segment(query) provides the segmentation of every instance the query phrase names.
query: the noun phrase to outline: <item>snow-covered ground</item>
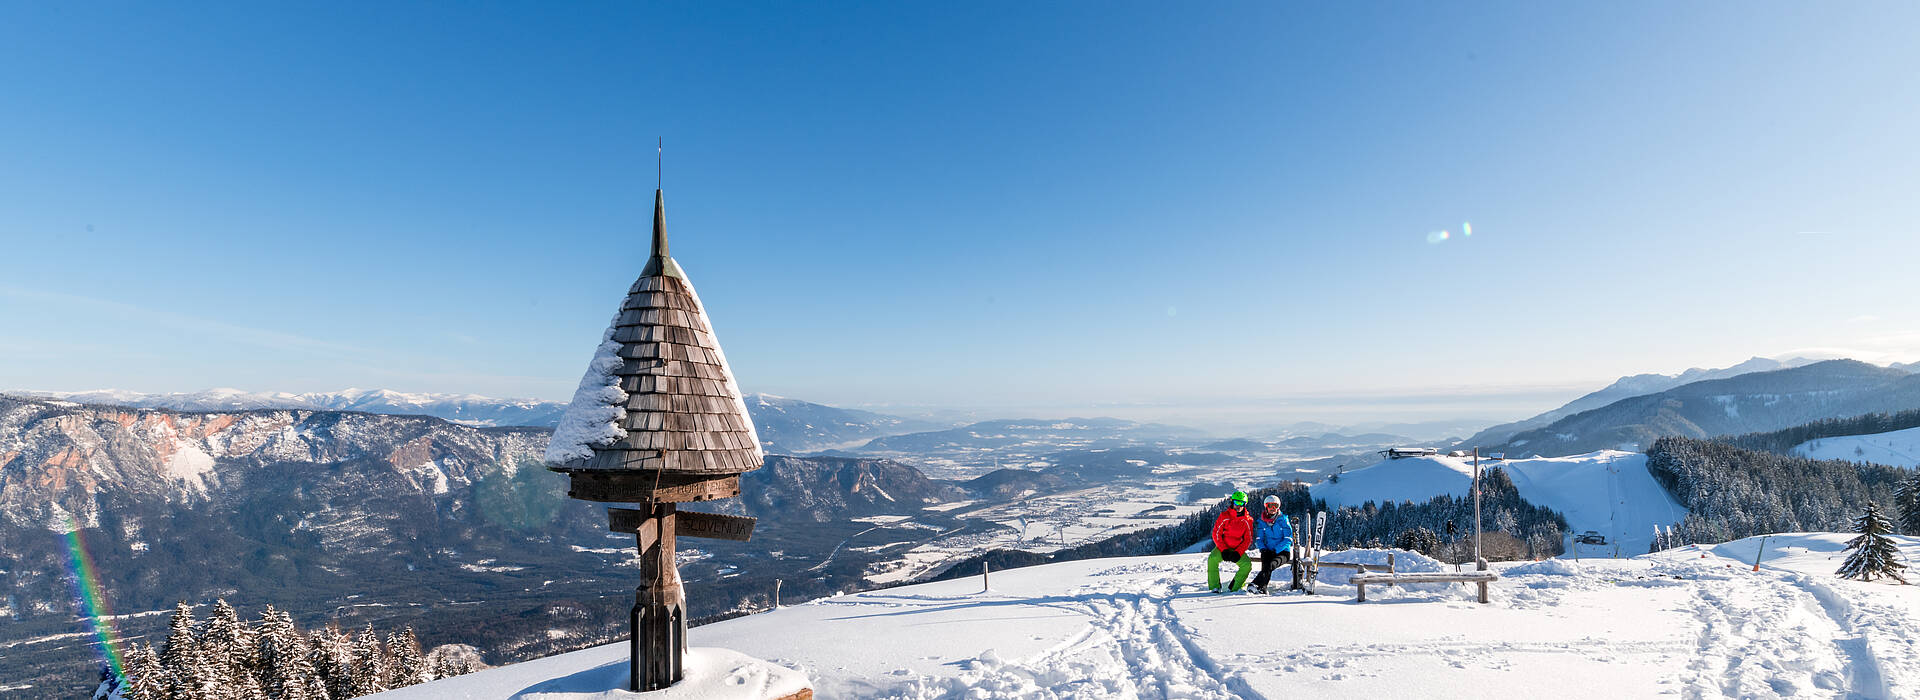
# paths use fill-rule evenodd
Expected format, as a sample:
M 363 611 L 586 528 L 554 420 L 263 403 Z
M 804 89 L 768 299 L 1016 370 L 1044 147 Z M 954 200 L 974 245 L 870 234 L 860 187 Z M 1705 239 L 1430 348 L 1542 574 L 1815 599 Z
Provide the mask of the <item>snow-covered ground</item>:
M 446 700 L 512 697 L 518 700 L 613 700 L 644 697 L 653 700 L 762 700 L 790 695 L 807 687 L 806 678 L 794 670 L 755 659 L 727 649 L 692 648 L 683 662 L 683 680 L 667 689 L 643 695 L 625 692 L 630 677 L 627 643 L 595 647 L 543 659 L 377 694 L 382 700 Z
M 1736 697 L 1892 698 L 1920 696 L 1920 588 L 1835 579 L 1847 534 L 1813 533 L 1772 536 L 1759 572 L 1751 570 L 1759 538 L 1622 559 L 1503 564 L 1489 605 L 1475 604 L 1466 586 L 1426 585 L 1414 590 L 1384 588 L 1366 604 L 1354 603 L 1353 588 L 1326 581 L 1317 595 L 1214 595 L 1203 590 L 1203 556 L 1183 555 L 1079 561 L 995 573 L 986 592 L 977 577 L 830 598 L 692 629 L 693 645 L 731 649 L 806 672 L 822 698 L 1270 698 L 1337 697 L 1509 698 Z M 392 698 L 510 698 L 553 687 L 551 678 L 613 678 L 626 646 L 614 644 L 408 689 Z M 1403 570 L 1445 567 L 1412 554 L 1398 553 Z M 1898 538 L 1909 560 L 1920 554 L 1920 539 Z
M 1833 459 L 1872 463 L 1909 468 L 1920 467 L 1920 427 L 1890 432 L 1816 439 L 1796 446 L 1792 452 L 1799 456 L 1823 460 Z
M 1671 497 L 1648 473 L 1645 454 L 1609 450 L 1568 457 L 1481 461 L 1482 468 L 1497 466 L 1504 469 L 1526 501 L 1558 511 L 1566 517 L 1573 534 L 1593 530 L 1605 536 L 1609 544 L 1601 549 L 1583 545 L 1582 556 L 1606 556 L 1616 552 L 1627 555 L 1649 551 L 1654 526 L 1670 526 L 1683 520 L 1688 511 Z M 1338 483 L 1322 482 L 1311 486 L 1311 493 L 1335 507 L 1373 502 L 1425 501 L 1439 494 L 1467 495 L 1473 471 L 1471 459 L 1434 456 L 1387 460 L 1343 474 Z

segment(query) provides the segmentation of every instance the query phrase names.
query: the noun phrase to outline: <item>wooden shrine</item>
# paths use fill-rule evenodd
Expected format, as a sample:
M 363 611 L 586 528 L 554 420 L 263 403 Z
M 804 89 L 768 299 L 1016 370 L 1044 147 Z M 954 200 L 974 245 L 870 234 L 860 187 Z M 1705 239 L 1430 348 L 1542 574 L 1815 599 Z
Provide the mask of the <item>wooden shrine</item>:
M 631 286 L 607 339 L 617 345 L 617 363 L 589 366 L 589 380 L 599 372 L 625 396 L 624 405 L 586 405 L 596 415 L 613 415 L 609 436 L 590 445 L 592 453 L 555 461 L 550 451 L 550 469 L 570 475 L 570 497 L 597 502 L 638 504 L 638 508 L 609 508 L 610 530 L 634 534 L 640 554 L 642 579 L 630 617 L 632 629 L 630 691 L 641 692 L 665 688 L 682 680 L 687 626 L 685 597 L 675 562 L 675 539 L 684 536 L 748 541 L 756 520 L 752 518 L 679 510 L 679 504 L 731 497 L 740 494 L 740 474 L 760 468 L 764 456 L 741 395 L 691 283 L 668 253 L 663 194 L 656 190 L 651 253 L 638 280 Z M 569 411 L 582 410 L 582 399 L 577 395 Z

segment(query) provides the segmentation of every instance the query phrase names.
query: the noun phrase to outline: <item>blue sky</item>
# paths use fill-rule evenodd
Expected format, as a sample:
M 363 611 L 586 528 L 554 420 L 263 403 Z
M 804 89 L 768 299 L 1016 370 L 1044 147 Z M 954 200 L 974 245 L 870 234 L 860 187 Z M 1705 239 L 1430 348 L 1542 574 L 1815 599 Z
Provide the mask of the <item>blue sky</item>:
M 673 252 L 698 286 L 744 387 L 834 404 L 1153 414 L 1237 407 L 1312 419 L 1351 397 L 1422 397 L 1393 417 L 1533 414 L 1624 374 L 1732 364 L 1753 355 L 1830 354 L 1880 361 L 1920 359 L 1920 305 L 1912 304 L 1920 202 L 1920 48 L 1910 39 L 1920 11 L 1908 3 L 1348 3 L 944 3 L 273 3 L 126 3 L 7 3 L 0 18 L 0 388 L 313 391 L 357 386 L 565 399 L 644 256 L 658 137 L 666 139 L 665 178 Z

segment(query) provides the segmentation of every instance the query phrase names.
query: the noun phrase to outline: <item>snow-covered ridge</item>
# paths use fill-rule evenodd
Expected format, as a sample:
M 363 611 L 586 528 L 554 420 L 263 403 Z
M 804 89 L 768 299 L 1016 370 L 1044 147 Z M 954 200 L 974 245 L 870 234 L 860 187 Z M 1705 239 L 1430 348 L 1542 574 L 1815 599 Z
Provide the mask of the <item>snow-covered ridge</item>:
M 1482 468 L 1497 466 L 1505 470 L 1523 499 L 1564 514 L 1573 533 L 1593 530 L 1605 536 L 1609 544 L 1618 543 L 1620 553 L 1646 553 L 1652 542 L 1653 527 L 1673 525 L 1684 519 L 1688 511 L 1665 491 L 1649 474 L 1646 454 L 1606 450 L 1571 457 L 1518 459 L 1500 461 L 1482 460 Z M 1371 500 L 1377 503 L 1409 501 L 1422 502 L 1440 494 L 1468 495 L 1473 471 L 1470 458 L 1433 456 L 1386 460 L 1342 474 L 1337 483 L 1326 481 L 1310 486 L 1313 496 L 1325 499 L 1330 507 L 1357 506 Z
M 1845 533 L 1802 533 L 1772 537 L 1759 572 L 1752 569 L 1759 538 L 1622 559 L 1501 563 L 1489 605 L 1478 605 L 1465 586 L 1382 589 L 1376 602 L 1354 603 L 1352 587 L 1322 581 L 1319 595 L 1217 595 L 1204 592 L 1203 554 L 1074 561 L 993 573 L 988 591 L 977 577 L 839 596 L 691 629 L 692 645 L 734 650 L 804 672 L 821 698 L 1170 698 L 1421 697 L 1426 698 L 1821 697 L 1920 697 L 1920 661 L 1909 641 L 1920 637 L 1920 596 L 1910 587 L 1835 579 Z M 507 698 L 563 690 L 569 698 L 628 697 L 612 690 L 627 646 L 623 642 L 395 691 L 389 698 Z M 1444 566 L 1410 552 L 1396 552 L 1409 569 Z M 1920 539 L 1900 537 L 1906 557 L 1920 556 Z
M 1827 460 L 1831 459 L 1873 463 L 1906 468 L 1920 467 L 1920 427 L 1873 434 L 1820 438 L 1795 446 L 1791 452 L 1796 455 L 1813 459 Z
M 191 412 L 225 412 L 255 410 L 318 410 L 351 411 L 390 415 L 425 415 L 477 427 L 558 427 L 570 403 L 524 398 L 495 398 L 472 394 L 410 393 L 380 389 L 314 393 L 248 392 L 236 389 L 215 389 L 202 392 L 153 394 L 110 389 L 79 392 L 0 390 L 0 394 L 86 405 L 109 405 Z M 768 451 L 787 454 L 856 446 L 875 438 L 949 426 L 806 402 L 768 394 L 745 394 L 743 404 L 753 421 L 753 429 Z
M 167 393 L 143 393 L 112 389 L 85 391 L 19 391 L 10 393 L 31 398 L 57 400 L 90 405 L 111 405 L 193 412 L 215 412 L 276 409 L 353 411 L 400 415 L 427 415 L 476 426 L 526 426 L 551 427 L 557 423 L 565 403 L 529 398 L 496 398 L 470 394 L 446 393 L 411 393 L 380 389 L 367 390 L 352 388 L 335 392 L 294 393 L 282 392 L 249 392 L 227 387 L 197 392 Z

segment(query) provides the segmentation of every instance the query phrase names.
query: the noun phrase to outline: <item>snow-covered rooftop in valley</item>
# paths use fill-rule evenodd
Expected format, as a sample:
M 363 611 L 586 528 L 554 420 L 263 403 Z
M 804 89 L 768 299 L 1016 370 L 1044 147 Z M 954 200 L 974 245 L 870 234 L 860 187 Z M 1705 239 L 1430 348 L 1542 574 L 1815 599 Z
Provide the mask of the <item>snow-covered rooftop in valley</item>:
M 1813 533 L 1771 536 L 1759 572 L 1752 569 L 1760 538 L 1623 559 L 1501 563 L 1489 605 L 1476 604 L 1468 587 L 1431 584 L 1369 591 L 1369 603 L 1358 603 L 1337 574 L 1320 583 L 1318 595 L 1210 594 L 1204 590 L 1203 555 L 1178 555 L 1081 561 L 994 572 L 987 592 L 977 577 L 827 598 L 690 630 L 694 646 L 728 648 L 806 673 L 820 698 L 1517 698 L 1760 697 L 1879 698 L 1920 697 L 1920 587 L 1836 579 L 1848 534 Z M 381 698 L 654 697 L 592 691 L 623 680 L 624 642 L 389 693 Z M 1400 570 L 1452 568 L 1415 554 L 1397 552 Z M 1920 539 L 1898 537 L 1905 557 L 1920 555 Z M 1381 553 L 1353 551 L 1341 555 L 1380 559 Z
M 1671 526 L 1683 520 L 1688 511 L 1665 491 L 1648 472 L 1646 454 L 1607 450 L 1577 456 L 1493 461 L 1482 458 L 1481 468 L 1499 467 L 1506 471 L 1522 498 L 1533 504 L 1550 508 L 1566 516 L 1571 533 L 1594 531 L 1606 536 L 1610 553 L 1615 542 L 1621 554 L 1644 553 L 1650 548 L 1654 526 Z M 1324 481 L 1311 486 L 1311 493 L 1334 507 L 1372 502 L 1425 501 L 1439 494 L 1468 495 L 1473 471 L 1471 459 L 1438 455 L 1387 460 L 1342 474 L 1338 482 Z
M 1824 438 L 1808 441 L 1793 448 L 1794 454 L 1814 459 L 1834 459 L 1859 462 L 1866 462 L 1908 468 L 1920 467 L 1920 427 L 1882 433 Z

